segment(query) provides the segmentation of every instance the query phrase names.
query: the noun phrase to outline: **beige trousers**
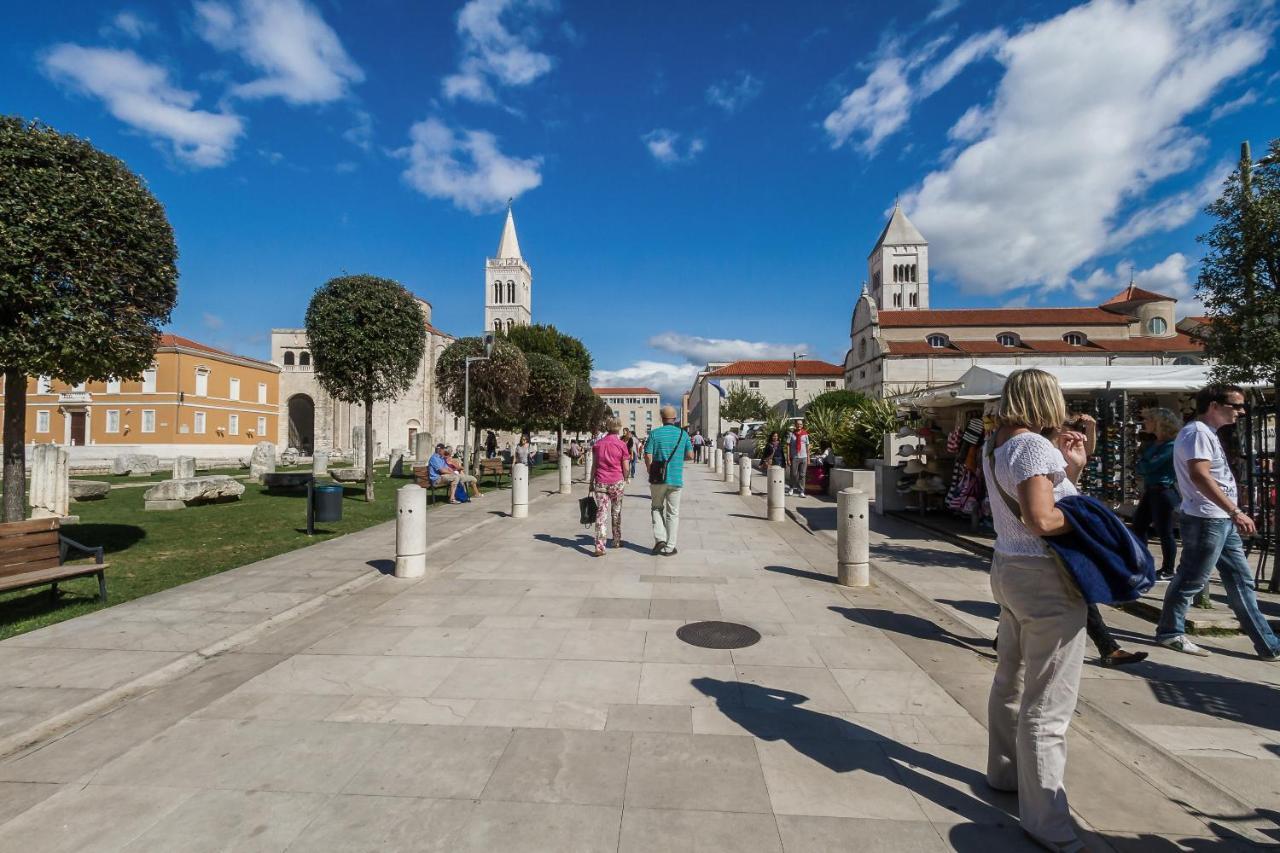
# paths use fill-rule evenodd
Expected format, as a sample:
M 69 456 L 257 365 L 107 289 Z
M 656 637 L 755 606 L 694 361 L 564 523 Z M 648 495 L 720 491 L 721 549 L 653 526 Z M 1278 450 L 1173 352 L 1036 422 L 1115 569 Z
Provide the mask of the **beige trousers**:
M 989 730 L 988 782 L 996 789 L 1017 790 L 1022 827 L 1033 836 L 1052 843 L 1065 843 L 1077 838 L 1068 807 L 1064 781 L 1067 753 L 1066 734 L 1077 702 L 1085 644 L 1086 605 L 1080 593 L 1050 557 L 1009 556 L 996 553 L 992 564 L 991 586 L 1000 610 L 998 633 L 998 663 L 988 702 Z

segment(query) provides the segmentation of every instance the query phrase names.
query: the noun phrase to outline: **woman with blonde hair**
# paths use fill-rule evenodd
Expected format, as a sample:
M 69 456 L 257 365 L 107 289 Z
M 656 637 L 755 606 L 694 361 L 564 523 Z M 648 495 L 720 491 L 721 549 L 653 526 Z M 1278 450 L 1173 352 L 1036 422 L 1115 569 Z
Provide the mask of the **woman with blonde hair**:
M 1135 536 L 1144 544 L 1153 525 L 1161 542 L 1162 561 L 1157 580 L 1166 581 L 1173 577 L 1176 566 L 1177 545 L 1174 533 L 1174 521 L 1180 502 L 1173 459 L 1174 441 L 1183 425 L 1182 420 L 1176 413 L 1166 408 L 1155 408 L 1144 411 L 1144 432 L 1154 436 L 1153 440 L 1142 452 L 1135 469 L 1144 482 L 1144 491 L 1136 509 L 1132 526 Z
M 987 439 L 983 468 L 992 496 L 992 516 L 997 535 L 991 573 L 992 591 L 999 605 L 998 662 L 989 699 L 989 748 L 987 780 L 994 789 L 1017 792 L 1023 830 L 1048 849 L 1068 851 L 1084 850 L 1072 823 L 1064 785 L 1067 732 L 1077 700 L 1085 645 L 1086 603 L 1072 580 L 1053 558 L 1041 537 L 1063 533 L 1071 528 L 1056 504 L 1060 498 L 1078 493 L 1075 484 L 1087 460 L 1085 435 L 1062 428 L 1068 414 L 1057 379 L 1043 370 L 1025 369 L 1010 374 L 999 402 L 996 431 Z
M 618 418 L 610 417 L 605 424 L 606 434 L 593 444 L 592 469 L 588 474 L 592 492 L 597 506 L 595 529 L 595 557 L 605 556 L 606 534 L 611 526 L 614 549 L 622 547 L 622 504 L 630 452 L 619 436 L 621 426 Z

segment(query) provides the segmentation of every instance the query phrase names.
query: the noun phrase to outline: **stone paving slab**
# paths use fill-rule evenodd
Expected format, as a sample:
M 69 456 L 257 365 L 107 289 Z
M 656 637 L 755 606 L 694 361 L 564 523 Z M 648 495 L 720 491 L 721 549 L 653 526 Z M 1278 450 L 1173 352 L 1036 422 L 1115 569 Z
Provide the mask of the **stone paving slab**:
M 432 549 L 426 578 L 402 581 L 376 572 L 392 547 L 389 527 L 342 553 L 301 560 L 304 569 L 363 567 L 371 581 L 193 669 L 0 762 L 0 839 L 23 838 L 23 850 L 145 850 L 740 851 L 1032 849 L 1017 827 L 1014 799 L 988 790 L 981 778 L 986 743 L 982 717 L 991 666 L 979 648 L 941 636 L 936 625 L 888 589 L 847 590 L 832 584 L 830 546 L 790 523 L 770 524 L 709 473 L 690 466 L 677 557 L 651 557 L 645 489 L 634 484 L 625 503 L 624 538 L 634 546 L 592 558 L 573 496 L 535 502 L 527 520 L 499 519 L 477 535 L 453 538 Z M 1166 849 L 1223 847 L 1228 828 L 1194 815 L 1082 735 L 1073 732 L 1069 785 L 1092 850 L 1160 842 Z M 170 591 L 157 607 L 173 625 L 172 611 L 222 607 L 281 589 L 259 582 L 269 568 L 258 564 L 218 584 Z M 764 635 L 761 644 L 744 650 L 691 650 L 672 640 L 675 629 L 708 613 L 749 623 Z M 85 651 L 34 644 L 11 647 L 21 655 Z M 128 631 L 104 616 L 93 627 L 105 637 Z M 143 649 L 102 649 L 98 653 L 167 654 Z M 36 679 L 35 671 L 18 663 L 15 679 Z

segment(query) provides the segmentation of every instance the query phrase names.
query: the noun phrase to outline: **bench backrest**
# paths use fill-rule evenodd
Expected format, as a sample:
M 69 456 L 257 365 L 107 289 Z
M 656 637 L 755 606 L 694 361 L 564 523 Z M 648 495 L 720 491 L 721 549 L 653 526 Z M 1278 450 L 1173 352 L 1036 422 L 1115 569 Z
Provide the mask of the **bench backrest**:
M 0 577 L 36 571 L 61 565 L 59 532 L 60 524 L 57 517 L 16 522 L 0 523 Z
M 480 461 L 480 469 L 484 472 L 503 472 L 505 468 L 503 460 L 499 459 L 485 459 Z

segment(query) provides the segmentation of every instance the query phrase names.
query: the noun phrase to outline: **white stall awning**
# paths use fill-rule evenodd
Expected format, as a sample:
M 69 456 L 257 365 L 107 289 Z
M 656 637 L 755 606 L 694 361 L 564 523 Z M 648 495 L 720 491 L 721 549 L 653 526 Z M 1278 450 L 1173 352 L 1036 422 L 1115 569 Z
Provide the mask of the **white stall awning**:
M 1054 375 L 1065 393 L 1106 390 L 1124 390 L 1134 392 L 1192 393 L 1210 382 L 1208 365 L 1044 366 L 1034 366 Z M 960 405 L 998 398 L 1009 375 L 1028 366 L 1010 365 L 991 365 L 970 367 L 957 382 L 934 388 L 912 399 L 911 404 L 920 407 L 940 407 Z

